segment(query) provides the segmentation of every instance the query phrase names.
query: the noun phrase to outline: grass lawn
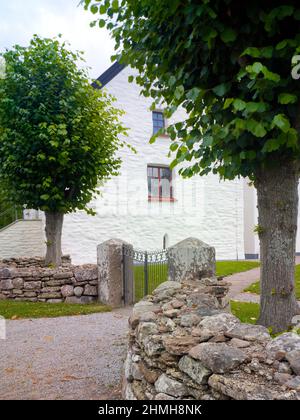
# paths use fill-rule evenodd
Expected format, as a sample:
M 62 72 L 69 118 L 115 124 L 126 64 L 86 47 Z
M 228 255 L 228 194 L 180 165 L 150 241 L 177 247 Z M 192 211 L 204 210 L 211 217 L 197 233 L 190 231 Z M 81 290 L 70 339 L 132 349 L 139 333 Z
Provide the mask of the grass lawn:
M 258 318 L 259 314 L 259 304 L 255 303 L 243 302 L 232 301 L 230 302 L 231 310 L 232 314 L 239 318 L 241 322 L 246 323 L 255 324 Z M 269 328 L 270 333 L 272 337 L 275 337 L 281 334 L 272 334 L 271 330 L 273 329 Z M 299 334 L 300 336 L 300 329 L 298 329 L 293 331 Z
M 255 324 L 258 318 L 259 314 L 259 304 L 255 303 L 241 302 L 232 301 L 230 302 L 231 310 L 232 314 L 239 318 L 241 322 Z
M 247 271 L 257 267 L 261 264 L 257 261 L 217 261 L 216 264 L 216 275 L 219 276 L 226 276 L 241 272 Z
M 0 300 L 0 315 L 7 319 L 33 318 L 56 317 L 78 315 L 83 315 L 101 312 L 105 312 L 110 311 L 110 307 L 102 305 L 98 303 L 88 304 L 78 304 L 56 303 L 32 302 L 24 302 L 8 300 Z
M 227 276 L 236 273 L 250 270 L 259 266 L 259 262 L 255 261 L 216 261 L 216 276 Z M 163 282 L 167 280 L 167 264 L 148 264 L 148 293 L 150 293 Z M 144 295 L 144 265 L 135 265 L 134 268 L 135 294 L 136 301 L 139 301 Z
M 296 265 L 295 268 L 295 290 L 297 299 L 300 299 L 300 265 Z M 244 290 L 245 292 L 249 292 L 257 294 L 260 294 L 260 282 L 258 281 L 249 286 L 245 289 Z

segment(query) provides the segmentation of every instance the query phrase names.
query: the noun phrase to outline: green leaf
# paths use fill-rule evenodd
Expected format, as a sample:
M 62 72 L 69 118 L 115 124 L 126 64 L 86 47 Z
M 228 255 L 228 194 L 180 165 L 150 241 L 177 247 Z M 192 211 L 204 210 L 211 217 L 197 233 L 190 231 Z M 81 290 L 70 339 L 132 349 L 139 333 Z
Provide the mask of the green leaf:
M 251 67 L 253 72 L 257 74 L 261 72 L 263 68 L 263 67 L 262 63 L 258 62 L 255 62 Z
M 236 110 L 241 111 L 245 109 L 246 105 L 246 104 L 243 100 L 239 99 L 235 99 L 233 102 L 233 105 Z
M 282 131 L 285 133 L 286 133 L 289 131 L 290 127 L 290 123 L 287 117 L 283 114 L 277 114 L 273 119 L 272 123 L 272 127 L 277 127 Z
M 227 83 L 221 83 L 213 88 L 212 91 L 218 96 L 224 96 L 226 92 L 227 92 L 229 88 L 229 84 Z
M 105 27 L 106 21 L 103 19 L 99 19 L 99 23 L 98 23 L 100 28 L 101 28 Z
M 280 146 L 280 141 L 279 143 L 278 139 L 268 139 L 265 143 L 262 149 L 262 152 L 272 152 L 278 150 Z
M 184 93 L 184 88 L 181 84 L 180 86 L 177 86 L 174 92 L 174 97 L 178 100 L 180 100 L 182 97 Z
M 44 194 L 39 197 L 44 201 L 48 201 L 50 197 L 48 194 Z
M 189 90 L 187 94 L 188 95 L 186 95 L 189 100 L 195 101 L 199 95 L 200 91 L 200 89 L 196 88 L 192 88 L 194 89 Z
M 285 104 L 294 103 L 298 101 L 298 99 L 296 95 L 287 93 L 281 93 L 278 97 L 278 102 L 281 104 Z
M 90 9 L 93 14 L 99 13 L 98 12 L 98 6 L 94 5 L 92 5 Z
M 249 131 L 255 136 L 260 138 L 265 136 L 267 132 L 266 131 L 263 125 L 257 121 L 253 119 L 251 119 L 246 122 L 246 126 Z
M 224 103 L 223 108 L 224 109 L 230 108 L 229 107 L 232 103 L 234 100 L 234 98 L 227 98 Z
M 233 29 L 229 28 L 225 28 L 225 30 L 220 34 L 221 38 L 224 43 L 229 43 L 235 41 L 236 37 L 237 39 L 237 34 Z

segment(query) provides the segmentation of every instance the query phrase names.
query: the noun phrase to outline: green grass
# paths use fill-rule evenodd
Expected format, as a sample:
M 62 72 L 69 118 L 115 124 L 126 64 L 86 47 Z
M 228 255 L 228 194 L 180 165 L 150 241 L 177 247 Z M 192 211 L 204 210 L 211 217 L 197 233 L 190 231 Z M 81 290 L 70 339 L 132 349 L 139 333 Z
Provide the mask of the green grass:
M 300 299 L 300 265 L 296 265 L 295 268 L 295 291 L 297 299 Z M 260 294 L 260 282 L 258 281 L 254 283 L 253 283 L 245 289 L 244 290 L 245 292 L 249 292 L 257 294 Z
M 216 275 L 219 276 L 226 276 L 241 272 L 247 271 L 257 267 L 261 264 L 257 261 L 217 261 L 216 264 Z
M 52 303 L 36 302 L 26 302 L 7 300 L 0 300 L 0 315 L 7 319 L 34 318 L 59 317 L 63 316 L 82 315 L 110 311 L 110 307 L 98 304 L 99 303 L 85 304 Z
M 231 310 L 232 314 L 239 318 L 241 322 L 246 323 L 254 324 L 256 323 L 259 316 L 259 309 L 260 305 L 256 303 L 242 302 L 232 301 L 230 302 Z M 272 334 L 272 328 L 268 328 L 270 333 L 273 338 L 281 334 L 283 333 Z M 300 329 L 293 329 L 293 332 L 295 332 L 300 335 Z
M 259 266 L 259 262 L 255 261 L 216 261 L 216 276 L 227 276 L 236 273 L 250 270 Z M 167 264 L 149 264 L 148 281 L 148 293 L 150 293 L 163 282 L 167 280 Z M 139 301 L 144 295 L 144 265 L 135 265 L 134 268 L 135 294 L 136 301 Z
M 241 302 L 232 301 L 230 302 L 231 310 L 232 314 L 239 318 L 241 322 L 255 324 L 258 318 L 259 314 L 259 304 L 255 303 Z

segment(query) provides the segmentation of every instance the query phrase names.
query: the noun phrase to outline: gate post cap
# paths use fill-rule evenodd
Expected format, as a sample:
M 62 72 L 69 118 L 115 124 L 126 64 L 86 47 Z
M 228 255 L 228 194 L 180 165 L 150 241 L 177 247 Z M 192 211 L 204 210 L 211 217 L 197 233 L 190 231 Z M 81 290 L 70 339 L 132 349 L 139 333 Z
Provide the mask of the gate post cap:
M 202 241 L 197 238 L 191 237 L 189 237 L 177 243 L 173 246 L 168 249 L 179 248 L 195 248 L 193 247 L 202 248 L 212 248 L 211 246 L 206 243 Z
M 107 240 L 99 244 L 97 247 L 108 245 L 126 245 L 130 247 L 132 246 L 131 244 L 121 239 L 116 238 L 112 238 L 112 239 Z

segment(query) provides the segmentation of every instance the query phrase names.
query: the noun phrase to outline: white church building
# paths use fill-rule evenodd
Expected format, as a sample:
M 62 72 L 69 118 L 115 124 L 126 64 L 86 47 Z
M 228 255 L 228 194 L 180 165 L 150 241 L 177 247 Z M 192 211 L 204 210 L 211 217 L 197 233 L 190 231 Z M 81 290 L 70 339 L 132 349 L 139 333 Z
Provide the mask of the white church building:
M 256 192 L 245 179 L 237 179 L 233 181 L 220 181 L 218 176 L 212 174 L 184 179 L 178 174 L 178 169 L 169 169 L 172 158 L 168 156 L 170 141 L 167 135 L 161 135 L 153 145 L 149 143 L 150 136 L 162 127 L 185 118 L 185 113 L 179 109 L 170 122 L 164 118 L 162 108 L 150 112 L 151 99 L 140 96 L 140 87 L 134 83 L 128 83 L 128 76 L 133 74 L 133 70 L 116 62 L 98 78 L 103 87 L 117 99 L 116 106 L 125 111 L 123 118 L 124 125 L 129 128 L 127 142 L 136 149 L 136 153 L 125 147 L 119 151 L 122 161 L 120 174 L 99 187 L 102 194 L 89 205 L 96 211 L 96 216 L 91 216 L 82 211 L 66 215 L 64 221 L 62 243 L 63 253 L 71 255 L 72 260 L 75 264 L 96 262 L 96 246 L 107 239 L 120 238 L 140 249 L 151 250 L 166 248 L 190 236 L 196 237 L 215 247 L 217 259 L 235 259 L 258 258 L 259 252 L 258 239 L 253 230 L 257 223 L 256 200 Z M 0 231 L 0 258 L 16 256 L 43 255 L 45 251 L 44 226 L 43 215 L 30 211 L 25 214 L 25 220 L 18 221 Z M 300 236 L 298 232 L 297 251 L 300 251 Z

